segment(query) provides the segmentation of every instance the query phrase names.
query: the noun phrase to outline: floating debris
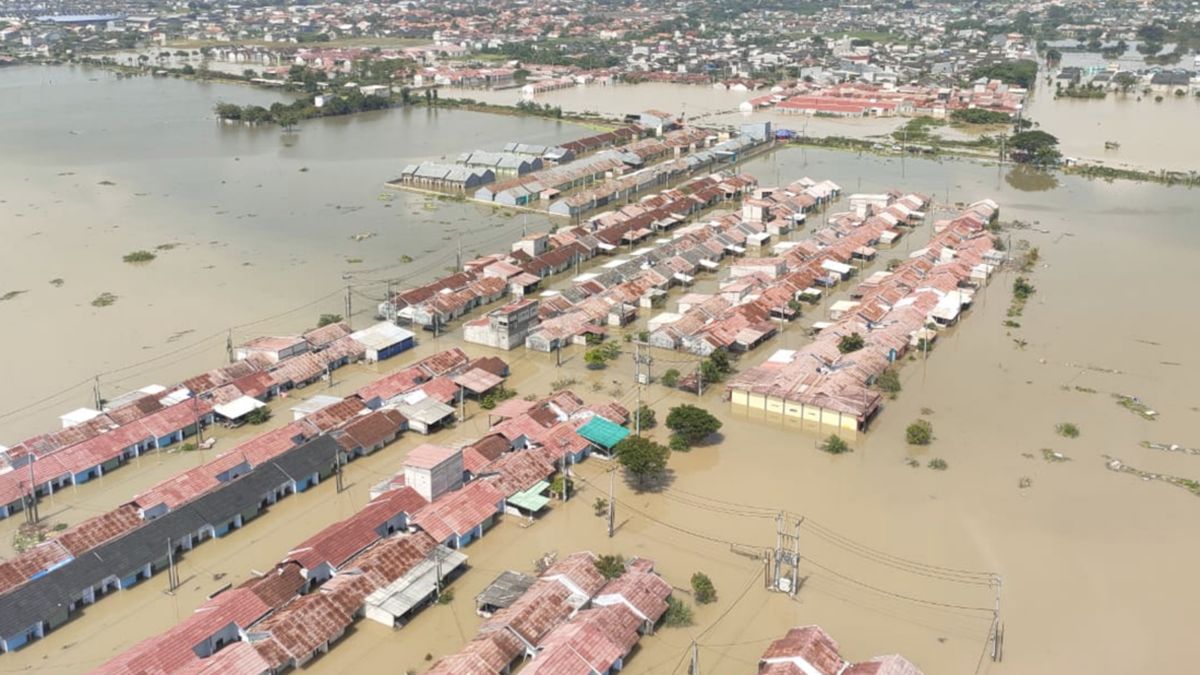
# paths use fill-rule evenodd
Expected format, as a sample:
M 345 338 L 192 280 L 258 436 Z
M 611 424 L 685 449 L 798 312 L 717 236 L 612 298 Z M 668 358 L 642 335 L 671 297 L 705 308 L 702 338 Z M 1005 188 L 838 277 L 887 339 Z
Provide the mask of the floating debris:
M 1019 489 L 1026 489 L 1031 487 L 1033 483 L 1032 478 L 1026 476 L 1022 476 L 1019 480 L 1018 485 Z
M 98 185 L 105 186 L 114 186 L 117 184 L 113 182 L 108 180 L 103 180 L 98 182 Z
M 1161 481 L 1189 491 L 1192 495 L 1200 496 L 1200 481 L 1170 475 L 1144 471 L 1125 464 L 1119 459 L 1104 455 L 1106 462 L 1106 468 L 1115 472 L 1132 474 L 1148 481 Z
M 1071 461 L 1069 457 L 1061 453 L 1048 448 L 1042 448 L 1041 453 L 1044 460 L 1051 463 L 1055 463 Z
M 15 291 L 9 291 L 0 296 L 0 301 L 6 301 L 14 299 L 20 295 L 29 291 L 25 290 L 17 290 Z
M 170 242 L 168 243 L 160 244 L 155 247 L 155 250 L 164 251 L 169 251 L 183 245 L 181 243 L 175 242 Z
M 1068 362 L 1063 365 L 1072 368 L 1082 368 L 1090 371 L 1119 375 L 1124 373 L 1117 369 L 1110 368 L 1088 364 L 1079 364 Z
M 365 241 L 378 235 L 374 232 L 365 232 L 363 233 L 357 233 L 349 237 L 354 241 L 358 242 Z
M 1140 446 L 1144 448 L 1163 451 L 1194 455 L 1200 456 L 1200 448 L 1190 448 L 1175 444 L 1168 444 L 1145 441 L 1141 441 Z
M 53 286 L 57 288 L 61 288 L 65 282 L 62 278 L 54 278 L 48 282 Z
M 1146 419 L 1152 421 L 1157 420 L 1158 412 L 1152 409 L 1142 402 L 1138 397 L 1124 394 L 1113 394 L 1113 397 L 1117 400 L 1117 404 Z

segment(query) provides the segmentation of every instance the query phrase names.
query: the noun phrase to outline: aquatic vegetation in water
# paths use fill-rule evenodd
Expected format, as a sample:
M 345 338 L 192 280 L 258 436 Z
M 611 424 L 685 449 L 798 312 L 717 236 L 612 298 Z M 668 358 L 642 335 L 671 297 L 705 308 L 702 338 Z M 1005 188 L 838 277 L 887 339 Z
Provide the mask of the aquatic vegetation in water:
M 1114 399 L 1116 399 L 1117 404 L 1146 419 L 1152 421 L 1157 420 L 1158 412 L 1150 408 L 1136 396 L 1120 394 L 1113 394 Z
M 65 283 L 62 278 L 54 278 L 48 282 L 53 286 L 57 288 L 61 288 Z
M 931 469 L 941 471 L 948 469 L 948 463 L 944 460 L 939 458 L 935 458 L 930 460 L 927 466 Z
M 22 294 L 27 292 L 27 290 L 16 290 L 14 291 L 9 291 L 0 296 L 0 301 L 6 301 L 14 299 Z
M 1058 434 L 1066 438 L 1076 438 L 1081 434 L 1078 426 L 1070 422 L 1063 422 L 1056 425 L 1055 429 Z
M 103 292 L 90 302 L 93 307 L 106 307 L 115 303 L 118 298 L 118 296 L 109 292 Z
M 1187 490 L 1194 495 L 1200 496 L 1200 481 L 1176 476 L 1145 471 L 1125 464 L 1121 460 L 1104 455 L 1107 462 L 1105 467 L 1112 471 L 1131 474 L 1139 477 L 1144 480 L 1164 482 Z
M 155 254 L 145 250 L 138 250 L 125 254 L 123 257 L 123 261 L 127 263 L 144 263 L 152 261 L 156 258 Z
M 1147 449 L 1151 449 L 1169 452 L 1176 452 L 1184 454 L 1196 455 L 1200 456 L 1200 448 L 1192 448 L 1186 447 L 1176 444 L 1169 444 L 1146 441 L 1141 441 L 1140 446 Z

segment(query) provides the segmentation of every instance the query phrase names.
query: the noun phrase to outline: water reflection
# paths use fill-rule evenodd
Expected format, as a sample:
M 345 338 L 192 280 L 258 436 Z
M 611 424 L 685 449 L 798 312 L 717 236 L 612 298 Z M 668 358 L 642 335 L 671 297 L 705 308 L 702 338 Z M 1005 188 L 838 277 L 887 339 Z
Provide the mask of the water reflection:
M 1005 180 L 1011 187 L 1024 192 L 1041 192 L 1056 189 L 1060 184 L 1056 175 L 1052 172 L 1025 165 L 1016 165 L 1005 176 Z

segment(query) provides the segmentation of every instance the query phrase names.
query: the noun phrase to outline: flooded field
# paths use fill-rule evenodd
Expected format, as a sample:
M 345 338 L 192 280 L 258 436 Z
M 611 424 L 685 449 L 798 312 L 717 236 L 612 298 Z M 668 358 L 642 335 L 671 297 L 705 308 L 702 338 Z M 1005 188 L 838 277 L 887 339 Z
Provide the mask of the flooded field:
M 808 176 L 835 179 L 846 191 L 917 190 L 946 203 L 992 197 L 1001 204 L 1001 219 L 1031 224 L 1010 232 L 1013 248 L 1025 239 L 1042 253 L 1030 280 L 1037 288 L 1016 328 L 1004 327 L 1014 272 L 1001 273 L 926 359 L 904 364 L 901 391 L 847 455 L 831 457 L 814 448 L 821 436 L 784 428 L 779 421 L 732 413 L 716 386 L 700 402 L 725 420 L 720 442 L 672 456 L 666 489 L 639 494 L 617 480 L 617 534 L 609 540 L 591 502 L 608 491 L 607 464 L 593 459 L 579 467 L 577 495 L 530 526 L 512 517 L 467 550 L 470 570 L 454 584 L 455 601 L 427 609 L 398 632 L 365 621 L 306 670 L 323 673 L 421 670 L 474 635 L 473 596 L 504 569 L 528 570 L 541 554 L 582 549 L 653 557 L 667 580 L 682 590 L 695 570 L 712 576 L 720 600 L 697 609 L 694 627 L 665 629 L 644 640 L 623 671 L 632 675 L 678 672 L 694 638 L 706 673 L 751 673 L 764 646 L 794 624 L 820 623 L 852 659 L 901 652 L 931 675 L 978 673 L 1187 673 L 1200 652 L 1191 635 L 1200 501 L 1186 490 L 1105 469 L 1106 454 L 1148 471 L 1200 480 L 1200 457 L 1138 447 L 1143 440 L 1200 447 L 1200 399 L 1190 347 L 1200 339 L 1200 319 L 1186 309 L 1200 233 L 1193 225 L 1200 192 L 1124 182 L 1109 184 L 954 161 L 904 160 L 795 148 L 742 166 L 768 184 Z M 393 267 L 402 254 L 435 268 L 453 259 L 439 226 L 465 232 L 464 248 L 520 231 L 521 221 L 458 203 L 426 204 L 412 194 L 377 203 L 378 175 L 409 157 L 455 153 L 465 145 L 572 135 L 571 127 L 516 118 L 399 112 L 306 125 L 290 148 L 277 130 L 223 129 L 200 119 L 218 96 L 258 96 L 255 91 L 142 79 L 117 85 L 155 86 L 196 106 L 177 105 L 171 126 L 126 159 L 74 158 L 73 136 L 39 154 L 29 139 L 24 161 L 2 166 L 4 223 L 18 233 L 1 251 L 4 285 L 30 291 L 0 305 L 0 316 L 29 328 L 5 333 L 4 346 L 23 357 L 5 366 L 4 409 L 25 406 L 100 369 L 160 358 L 117 374 L 128 388 L 218 365 L 224 357 L 224 326 L 301 308 L 240 330 L 239 334 L 301 329 L 323 311 L 341 311 L 344 257 L 362 255 L 362 267 Z M 337 495 L 331 481 L 281 502 L 242 530 L 188 552 L 181 564 L 182 589 L 171 597 L 161 576 L 102 601 L 78 619 L 3 661 L 3 670 L 72 673 L 88 669 L 183 617 L 213 592 L 279 560 L 295 543 L 363 506 L 370 485 L 398 471 L 406 451 L 426 439 L 411 433 L 390 448 L 346 467 L 349 490 Z M 561 378 L 586 399 L 637 402 L 630 353 L 604 371 L 588 371 L 575 347 L 556 369 L 553 357 L 518 350 L 507 354 L 518 394 L 544 394 Z M 154 456 L 46 502 L 55 520 L 74 523 L 199 460 L 179 454 Z M 764 590 L 755 551 L 775 545 L 775 512 L 801 517 L 802 589 L 794 599 Z M 91 384 L 31 408 L 26 416 L 0 419 L 5 439 L 49 427 L 59 412 L 88 402 Z M 1001 617 L 1006 628 L 1005 662 L 981 661 L 996 595 L 964 570 L 1002 575 Z M 460 342 L 451 334 L 381 366 L 337 371 L 334 393 L 348 393 L 373 376 Z M 798 348 L 826 303 L 736 365 L 758 364 L 778 347 Z M 138 268 L 119 261 L 125 251 L 178 240 L 190 243 Z M 697 398 L 652 384 L 641 393 L 663 420 L 670 406 Z M 904 444 L 904 427 L 921 415 L 933 423 L 935 442 L 920 450 Z M 469 407 L 470 420 L 433 438 L 438 443 L 479 436 L 487 416 Z M 1137 395 L 1158 413 L 1153 422 L 1117 405 L 1112 393 Z M 655 373 L 694 362 L 682 354 L 658 352 Z M 69 180 L 33 198 L 11 189 Z M 87 305 L 103 289 L 121 296 L 111 308 Z M 434 131 L 449 123 L 471 125 L 470 137 Z M 102 145 L 109 119 L 83 138 Z M 1078 439 L 1055 433 L 1063 421 L 1079 426 Z M 0 103 L 5 125 L 18 117 L 11 101 Z M 370 228 L 380 236 L 357 244 L 349 236 Z M 1041 450 L 1062 453 L 1069 461 L 1047 462 Z M 933 457 L 949 464 L 945 472 L 926 468 Z M 187 327 L 197 332 L 168 343 L 169 336 Z M 135 196 L 144 182 L 153 208 Z M 292 401 L 275 403 L 281 422 Z M 338 204 L 364 207 L 342 216 Z M 211 332 L 212 342 L 185 348 Z
M 1103 100 L 1053 98 L 1053 85 L 1046 83 L 1043 76 L 1028 107 L 1027 116 L 1039 123 L 1041 129 L 1058 136 L 1063 155 L 1118 166 L 1124 166 L 1156 171 L 1162 169 L 1181 171 L 1200 171 L 1200 135 L 1193 132 L 1200 117 L 1200 99 L 1192 95 L 1180 97 L 1167 93 L 1161 102 L 1154 100 L 1158 93 L 1144 94 L 1135 91 L 1127 94 L 1111 93 Z M 1109 141 L 1120 143 L 1120 149 L 1106 150 L 1104 144 Z

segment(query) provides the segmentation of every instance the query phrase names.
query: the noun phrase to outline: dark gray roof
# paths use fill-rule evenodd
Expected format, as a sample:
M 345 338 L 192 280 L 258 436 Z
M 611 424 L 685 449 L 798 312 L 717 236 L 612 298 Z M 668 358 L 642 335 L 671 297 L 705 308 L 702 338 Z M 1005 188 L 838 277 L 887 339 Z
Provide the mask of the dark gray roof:
M 16 588 L 0 597 L 0 636 L 11 636 L 57 613 L 85 588 L 97 585 L 106 578 L 127 576 L 146 565 L 165 558 L 168 539 L 178 540 L 208 525 L 220 525 L 259 503 L 264 496 L 287 481 L 288 477 L 309 475 L 332 463 L 337 444 L 330 436 L 321 436 L 276 458 L 178 508 L 84 554 L 72 561 Z
M 506 608 L 512 604 L 534 584 L 537 578 L 510 570 L 502 573 L 475 598 L 478 606 L 486 605 L 499 608 Z
M 294 481 L 315 473 L 324 474 L 335 466 L 335 454 L 340 449 L 333 436 L 323 435 L 275 459 L 273 464 Z

